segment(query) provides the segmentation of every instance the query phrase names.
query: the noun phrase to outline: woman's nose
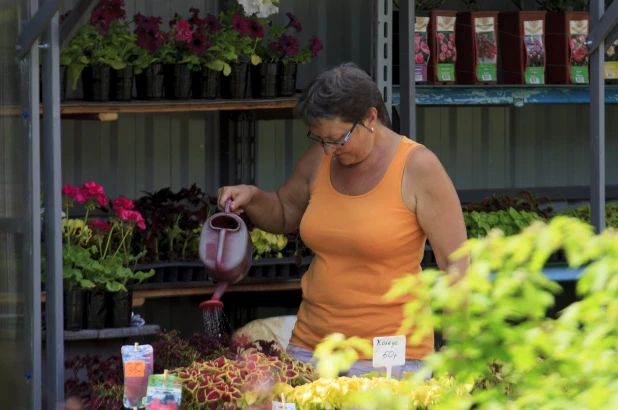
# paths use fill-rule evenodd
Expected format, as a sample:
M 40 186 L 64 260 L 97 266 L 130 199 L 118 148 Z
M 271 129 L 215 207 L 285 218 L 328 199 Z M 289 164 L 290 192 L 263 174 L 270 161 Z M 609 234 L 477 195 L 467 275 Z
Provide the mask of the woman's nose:
M 322 146 L 326 154 L 329 154 L 335 151 L 336 149 L 336 147 L 334 147 L 331 145 L 326 144 L 322 144 Z

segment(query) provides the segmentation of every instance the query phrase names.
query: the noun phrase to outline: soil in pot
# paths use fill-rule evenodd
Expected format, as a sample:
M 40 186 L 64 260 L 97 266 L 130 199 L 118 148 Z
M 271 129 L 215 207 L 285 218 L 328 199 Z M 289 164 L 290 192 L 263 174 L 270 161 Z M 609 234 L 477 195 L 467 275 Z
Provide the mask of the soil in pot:
M 441 85 L 454 84 L 456 80 L 455 67 L 457 59 L 456 36 L 456 17 L 457 13 L 455 11 L 433 10 L 430 13 L 429 34 L 430 32 L 429 41 L 430 55 L 427 70 L 428 82 Z
M 428 72 L 427 70 L 431 54 L 429 43 L 429 28 L 430 18 L 427 13 L 429 12 L 419 11 L 415 19 L 414 37 L 415 43 L 415 82 L 419 84 L 426 83 L 428 80 Z
M 191 86 L 191 71 L 186 64 L 164 64 L 164 91 L 166 99 L 175 100 L 185 100 L 190 98 Z
M 114 101 L 130 101 L 132 97 L 133 85 L 133 66 L 129 66 L 121 70 L 111 70 L 111 82 L 110 99 Z
M 247 94 L 249 63 L 235 63 L 231 65 L 231 72 L 229 76 L 223 76 L 221 79 L 221 97 L 228 99 L 245 99 Z
M 588 49 L 585 43 L 589 30 L 589 12 L 549 12 L 546 16 L 546 22 L 547 32 L 546 41 L 547 59 L 546 80 L 548 84 L 589 84 L 589 62 Z
M 295 63 L 288 63 L 286 64 L 281 64 L 279 70 L 280 74 L 279 83 L 279 95 L 285 97 L 290 97 L 296 95 L 296 91 L 297 75 L 298 65 Z
M 106 322 L 107 311 L 106 294 L 105 290 L 90 290 L 86 292 L 85 307 L 86 329 L 104 329 Z
M 207 67 L 203 67 L 201 71 L 192 72 L 192 90 L 191 94 L 193 99 L 215 99 L 218 95 L 221 72 L 210 69 Z
M 84 100 L 98 102 L 105 102 L 109 101 L 110 91 L 110 84 L 111 68 L 108 66 L 105 65 L 101 66 L 89 66 L 85 67 L 81 74 Z
M 132 300 L 133 292 L 131 288 L 126 292 L 121 291 L 117 292 L 107 292 L 106 294 L 107 300 L 106 300 L 108 308 L 107 311 L 107 327 L 120 328 L 130 327 L 131 323 L 132 305 Z
M 161 100 L 163 97 L 163 85 L 164 81 L 163 64 L 152 64 L 139 74 L 135 75 L 136 89 L 136 98 L 140 100 Z
M 456 48 L 458 53 L 456 63 L 457 83 L 462 84 L 483 84 L 488 85 L 497 83 L 498 34 L 498 12 L 485 11 L 481 12 L 467 12 L 457 13 L 456 28 Z
M 251 66 L 251 82 L 252 98 L 273 98 L 277 97 L 278 91 L 279 69 L 280 65 L 276 63 L 259 63 L 261 64 Z
M 499 17 L 501 53 L 503 77 L 503 84 L 517 84 L 540 85 L 545 84 L 546 51 L 545 42 L 546 29 L 545 19 L 546 11 L 521 11 L 517 12 L 500 13 Z
M 61 102 L 65 101 L 66 97 L 67 79 L 67 66 L 61 64 L 60 69 L 60 100 Z M 40 69 L 40 76 L 39 74 L 40 79 L 39 83 L 40 89 L 40 102 L 43 103 L 43 95 L 44 91 L 43 84 L 43 68 L 41 64 Z
M 64 290 L 64 330 L 71 331 L 77 331 L 81 330 L 83 326 L 85 294 L 82 289 Z

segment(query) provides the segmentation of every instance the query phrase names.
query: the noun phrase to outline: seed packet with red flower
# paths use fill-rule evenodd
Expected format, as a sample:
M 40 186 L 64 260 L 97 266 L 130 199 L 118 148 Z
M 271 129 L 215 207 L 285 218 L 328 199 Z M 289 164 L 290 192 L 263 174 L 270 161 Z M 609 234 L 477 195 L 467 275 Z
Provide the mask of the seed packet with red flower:
M 154 361 L 153 349 L 151 345 L 140 345 L 136 342 L 135 345 L 128 345 L 122 346 L 121 351 L 124 373 L 124 394 L 123 401 L 124 407 L 129 408 L 142 407 L 144 399 L 147 395 L 148 382 L 149 376 L 153 373 Z

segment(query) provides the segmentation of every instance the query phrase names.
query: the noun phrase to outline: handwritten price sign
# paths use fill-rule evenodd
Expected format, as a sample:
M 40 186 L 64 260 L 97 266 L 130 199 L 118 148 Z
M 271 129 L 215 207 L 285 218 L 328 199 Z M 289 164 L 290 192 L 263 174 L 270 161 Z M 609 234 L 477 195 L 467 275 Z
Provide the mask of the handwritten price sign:
M 373 343 L 373 368 L 387 368 L 387 378 L 390 378 L 392 367 L 405 365 L 406 359 L 406 336 L 392 336 L 388 337 L 375 337 Z
M 145 377 L 145 361 L 131 361 L 126 363 L 124 368 L 125 372 L 125 377 Z

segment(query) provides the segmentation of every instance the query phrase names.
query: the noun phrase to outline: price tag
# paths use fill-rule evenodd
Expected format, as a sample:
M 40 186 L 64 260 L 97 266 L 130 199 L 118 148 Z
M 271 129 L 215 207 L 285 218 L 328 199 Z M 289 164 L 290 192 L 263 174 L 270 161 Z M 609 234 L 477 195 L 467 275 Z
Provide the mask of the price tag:
M 124 371 L 125 373 L 125 377 L 145 377 L 145 361 L 131 361 L 125 363 Z
M 390 379 L 392 367 L 405 365 L 406 359 L 406 336 L 393 336 L 389 337 L 376 337 L 373 341 L 373 368 L 385 367 L 387 370 L 387 378 Z
M 271 410 L 296 410 L 296 408 L 295 403 L 286 403 L 284 406 L 283 403 L 277 401 L 273 401 L 272 404 Z

